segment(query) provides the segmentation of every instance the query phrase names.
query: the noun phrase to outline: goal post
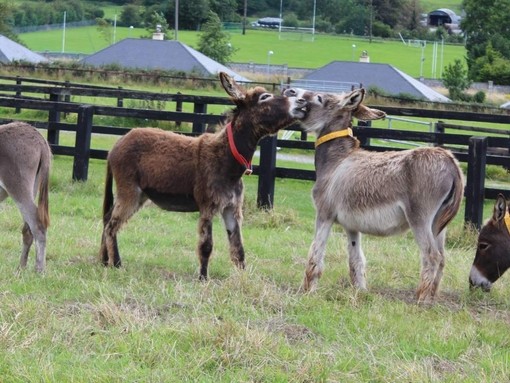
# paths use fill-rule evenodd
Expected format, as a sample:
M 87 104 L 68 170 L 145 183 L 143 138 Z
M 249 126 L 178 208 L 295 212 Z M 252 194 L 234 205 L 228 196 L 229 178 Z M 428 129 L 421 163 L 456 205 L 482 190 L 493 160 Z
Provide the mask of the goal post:
M 279 29 L 279 40 L 286 40 L 305 41 L 309 41 L 313 42 L 315 35 L 315 28 L 296 27 L 292 27 L 280 26 Z

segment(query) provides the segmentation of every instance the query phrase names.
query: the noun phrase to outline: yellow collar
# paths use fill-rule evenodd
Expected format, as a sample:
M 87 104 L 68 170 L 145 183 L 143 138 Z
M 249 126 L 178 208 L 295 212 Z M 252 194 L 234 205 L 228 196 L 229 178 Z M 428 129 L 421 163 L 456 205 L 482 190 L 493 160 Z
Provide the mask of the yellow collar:
M 349 128 L 342 130 L 333 132 L 325 135 L 317 139 L 315 143 L 315 148 L 316 148 L 323 143 L 334 139 L 337 138 L 349 136 L 352 137 L 353 133 L 351 128 Z
M 510 235 L 510 215 L 508 211 L 507 211 L 504 217 L 504 222 L 509 233 Z

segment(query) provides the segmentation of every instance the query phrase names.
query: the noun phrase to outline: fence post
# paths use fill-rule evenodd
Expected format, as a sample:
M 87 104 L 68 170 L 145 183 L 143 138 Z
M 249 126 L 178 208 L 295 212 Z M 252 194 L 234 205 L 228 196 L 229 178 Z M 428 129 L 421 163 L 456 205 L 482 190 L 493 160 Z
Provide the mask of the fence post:
M 368 147 L 370 144 L 370 138 L 366 137 L 362 137 L 357 139 L 360 141 L 360 146 L 363 147 Z M 365 121 L 359 120 L 358 122 L 358 126 L 363 127 L 371 127 L 371 121 Z
M 22 82 L 20 76 L 16 76 L 16 84 L 17 86 L 21 86 Z M 16 92 L 15 96 L 18 98 L 22 97 L 21 96 L 21 90 L 18 89 Z M 21 111 L 22 110 L 18 107 L 16 107 L 15 110 L 15 114 L 19 114 Z
M 61 113 L 55 108 L 57 108 L 55 105 L 54 109 L 49 110 L 48 117 L 48 122 L 47 139 L 49 143 L 55 145 L 59 145 L 59 131 L 55 125 L 60 122 L 61 117 Z M 61 97 L 59 94 L 55 94 L 51 93 L 50 96 L 50 101 L 57 103 L 61 102 Z
M 176 102 L 176 112 L 182 112 L 183 103 L 181 99 L 179 97 Z M 178 120 L 175 124 L 177 128 L 180 128 L 181 124 L 180 120 L 179 122 Z M 177 95 L 181 95 L 181 92 L 177 92 Z
M 435 133 L 439 133 L 436 137 L 436 141 L 434 144 L 434 146 L 442 146 L 443 144 L 443 134 L 445 133 L 444 122 L 442 121 L 438 121 L 438 122 L 434 124 L 434 129 Z
M 71 100 L 71 96 L 68 90 L 70 87 L 70 82 L 71 81 L 67 80 L 65 82 L 64 88 L 65 86 L 66 90 L 63 96 L 63 98 L 64 102 L 69 103 Z M 68 115 L 68 112 L 64 112 L 64 117 L 65 119 Z
M 117 107 L 122 108 L 124 106 L 123 101 L 124 101 L 123 97 L 118 97 L 117 100 Z M 120 86 L 119 85 L 118 89 L 121 90 L 124 88 Z
M 267 136 L 260 141 L 260 155 L 258 187 L 257 204 L 258 208 L 271 209 L 274 201 L 275 179 L 276 160 L 277 142 L 277 135 L 272 136 Z
M 471 224 L 478 229 L 481 227 L 483 219 L 484 190 L 485 188 L 485 175 L 487 148 L 487 137 L 471 137 L 469 141 L 468 166 L 467 171 L 467 177 L 465 193 L 466 198 L 465 215 L 465 223 Z
M 78 113 L 78 119 L 76 133 L 75 151 L 73 167 L 73 180 L 78 181 L 86 181 L 88 177 L 88 168 L 90 156 L 90 147 L 92 128 L 92 124 L 94 108 L 92 105 L 80 106 Z
M 197 114 L 203 114 L 207 113 L 207 104 L 201 103 L 194 103 L 194 113 Z M 196 123 L 194 122 L 192 126 L 192 132 L 195 133 L 204 133 L 205 131 L 205 123 Z

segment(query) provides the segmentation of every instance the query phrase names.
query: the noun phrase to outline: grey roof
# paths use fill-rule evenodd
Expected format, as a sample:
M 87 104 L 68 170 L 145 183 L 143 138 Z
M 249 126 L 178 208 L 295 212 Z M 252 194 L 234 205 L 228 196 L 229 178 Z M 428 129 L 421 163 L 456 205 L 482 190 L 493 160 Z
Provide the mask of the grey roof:
M 457 23 L 459 22 L 461 17 L 457 15 L 456 14 L 454 11 L 446 8 L 440 8 L 428 13 L 429 17 L 431 15 L 440 16 L 445 15 L 449 16 L 452 21 L 452 23 Z
M 2 35 L 0 35 L 0 63 L 9 63 L 13 61 L 25 61 L 33 63 L 45 62 L 49 61 L 45 57 L 29 50 L 29 49 L 17 43 Z
M 195 72 L 205 76 L 216 75 L 221 71 L 225 72 L 231 76 L 237 81 L 244 81 L 249 82 L 250 80 L 234 72 L 230 69 L 188 46 L 178 41 L 172 40 L 161 40 L 128 38 L 120 41 L 81 60 L 81 62 L 95 66 L 99 66 L 115 64 L 125 68 L 170 70 L 188 72 Z
M 407 94 L 417 98 L 431 101 L 450 102 L 448 98 L 430 88 L 424 84 L 392 66 L 388 64 L 374 63 L 355 62 L 333 61 L 325 66 L 304 76 L 305 80 L 337 81 L 336 82 L 358 83 L 365 88 L 376 87 L 382 90 L 389 95 Z

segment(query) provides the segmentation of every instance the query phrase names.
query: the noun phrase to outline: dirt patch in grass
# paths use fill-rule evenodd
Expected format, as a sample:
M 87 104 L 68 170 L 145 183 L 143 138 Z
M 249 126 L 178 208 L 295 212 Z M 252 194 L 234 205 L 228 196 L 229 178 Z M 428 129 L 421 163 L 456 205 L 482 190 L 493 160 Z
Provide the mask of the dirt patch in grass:
M 255 326 L 264 328 L 267 332 L 281 335 L 291 343 L 307 341 L 317 338 L 317 335 L 311 330 L 305 326 L 297 324 L 292 323 L 288 323 L 284 318 L 272 318 L 265 322 L 257 323 Z

